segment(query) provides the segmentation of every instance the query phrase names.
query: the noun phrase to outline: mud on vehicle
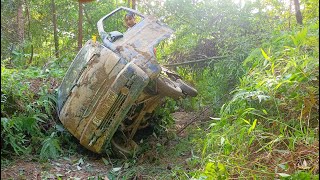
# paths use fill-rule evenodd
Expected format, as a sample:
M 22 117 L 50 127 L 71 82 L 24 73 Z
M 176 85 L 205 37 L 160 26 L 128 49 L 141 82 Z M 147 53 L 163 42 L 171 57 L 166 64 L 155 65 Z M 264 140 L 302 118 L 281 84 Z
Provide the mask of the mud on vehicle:
M 162 102 L 165 97 L 170 97 L 175 99 L 184 98 L 187 96 L 196 96 L 197 92 L 194 88 L 186 84 L 179 75 L 164 68 L 157 61 L 154 52 L 154 48 L 163 40 L 172 34 L 173 30 L 153 17 L 144 15 L 134 10 L 124 7 L 120 7 L 100 19 L 97 23 L 98 30 L 102 42 L 91 40 L 87 41 L 78 53 L 69 68 L 58 90 L 58 116 L 64 127 L 78 139 L 81 145 L 94 152 L 99 153 L 105 152 L 107 147 L 111 146 L 114 152 L 125 156 L 129 156 L 133 154 L 138 146 L 133 140 L 137 130 L 147 126 L 152 119 L 150 118 L 156 107 Z M 137 17 L 139 22 L 126 32 L 123 24 L 123 17 L 128 12 L 134 13 Z M 119 24 L 118 29 L 112 29 L 117 24 Z M 117 47 L 121 47 L 120 51 Z

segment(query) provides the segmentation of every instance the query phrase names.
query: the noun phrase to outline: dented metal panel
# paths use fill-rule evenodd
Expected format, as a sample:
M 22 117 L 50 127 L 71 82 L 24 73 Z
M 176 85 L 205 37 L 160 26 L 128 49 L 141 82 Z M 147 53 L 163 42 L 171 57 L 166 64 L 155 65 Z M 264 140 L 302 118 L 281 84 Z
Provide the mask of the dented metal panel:
M 115 42 L 114 43 L 115 46 L 120 46 L 124 48 L 120 52 L 121 56 L 138 65 L 142 69 L 146 72 L 151 79 L 155 79 L 161 71 L 160 64 L 156 61 L 153 50 L 156 45 L 161 41 L 169 37 L 173 32 L 173 30 L 161 23 L 151 16 L 146 16 L 142 21 L 137 24 L 125 33 L 123 37 Z
M 96 152 L 100 152 L 103 145 L 111 140 L 111 138 L 117 129 L 119 125 L 125 117 L 133 103 L 138 97 L 141 93 L 145 86 L 148 84 L 149 80 L 148 76 L 138 67 L 130 62 L 119 75 L 109 91 L 106 95 L 106 98 L 102 98 L 100 103 L 95 110 L 90 120 L 87 120 L 87 125 L 81 134 L 80 143 L 89 149 Z M 81 132 L 81 129 L 76 131 Z
M 74 64 L 85 62 L 87 64 L 82 64 L 82 68 L 77 66 L 79 73 L 75 73 L 75 68 L 69 69 L 65 78 L 76 79 L 73 81 L 64 81 L 59 88 L 59 98 L 62 102 L 59 107 L 60 112 L 59 117 L 64 126 L 76 137 L 80 140 L 80 143 L 89 149 L 99 153 L 105 141 L 109 141 L 117 127 L 149 81 L 147 74 L 136 65 L 128 62 L 110 50 L 92 41 L 88 41 L 78 54 L 73 63 Z M 64 92 L 69 89 L 69 93 Z

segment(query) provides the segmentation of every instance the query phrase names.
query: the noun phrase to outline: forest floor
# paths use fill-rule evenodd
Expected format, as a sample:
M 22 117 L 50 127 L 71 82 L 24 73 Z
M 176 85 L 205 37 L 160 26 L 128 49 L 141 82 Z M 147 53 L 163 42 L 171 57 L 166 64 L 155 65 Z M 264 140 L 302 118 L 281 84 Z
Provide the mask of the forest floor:
M 1 179 L 86 179 L 134 179 L 138 180 L 143 179 L 175 179 L 179 172 L 187 172 L 192 168 L 192 164 L 187 161 L 195 157 L 191 143 L 191 137 L 196 129 L 199 128 L 199 124 L 205 123 L 209 116 L 208 112 L 203 113 L 187 112 L 176 112 L 171 115 L 175 119 L 175 124 L 172 129 L 168 129 L 167 136 L 161 137 L 157 137 L 153 132 L 138 143 L 145 149 L 137 157 L 130 159 L 117 159 L 111 156 L 105 155 L 97 155 L 86 150 L 79 145 L 80 150 L 70 155 L 64 155 L 56 159 L 40 163 L 38 159 L 29 156 L 25 157 L 15 157 L 3 167 L 1 167 Z

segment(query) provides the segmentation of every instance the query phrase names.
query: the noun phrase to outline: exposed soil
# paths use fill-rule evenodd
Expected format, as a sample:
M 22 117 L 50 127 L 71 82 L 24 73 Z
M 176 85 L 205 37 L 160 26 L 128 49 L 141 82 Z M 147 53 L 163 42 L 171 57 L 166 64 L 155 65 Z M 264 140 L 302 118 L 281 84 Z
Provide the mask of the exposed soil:
M 55 160 L 51 160 L 45 163 L 34 162 L 30 159 L 20 159 L 16 160 L 13 164 L 1 170 L 1 179 L 57 179 L 59 176 L 63 179 L 73 179 L 82 178 L 80 179 L 91 177 L 103 177 L 107 173 L 106 168 L 108 168 L 101 159 L 97 159 L 93 157 L 88 157 L 90 158 L 84 160 L 79 156 L 75 156 L 68 158 L 62 158 Z
M 96 155 L 85 151 L 87 150 L 83 150 L 69 157 L 63 157 L 45 162 L 40 162 L 37 160 L 32 160 L 33 157 L 21 159 L 18 157 L 8 165 L 5 167 L 1 167 L 1 179 L 78 179 L 108 179 L 110 176 L 110 172 L 118 173 L 119 178 L 120 169 L 130 169 L 125 160 L 114 159 L 107 156 Z M 188 168 L 184 160 L 192 155 L 189 153 L 181 153 L 181 155 L 176 157 L 170 157 L 157 153 L 157 149 L 160 143 L 164 150 L 170 150 L 174 149 L 178 142 L 174 140 L 171 141 L 166 138 L 155 137 L 151 134 L 143 143 L 148 143 L 149 148 L 138 157 L 134 166 L 144 165 L 157 167 L 162 170 L 169 171 L 177 164 L 188 171 Z M 196 113 L 180 112 L 176 112 L 172 114 L 176 123 L 175 128 L 171 130 L 179 134 L 177 135 L 183 138 L 187 136 L 187 131 L 185 130 L 187 126 L 194 126 L 193 122 L 200 121 L 205 117 L 203 112 L 200 116 L 196 117 Z M 145 173 L 147 169 L 140 171 L 136 170 L 130 179 L 157 179 L 153 177 Z

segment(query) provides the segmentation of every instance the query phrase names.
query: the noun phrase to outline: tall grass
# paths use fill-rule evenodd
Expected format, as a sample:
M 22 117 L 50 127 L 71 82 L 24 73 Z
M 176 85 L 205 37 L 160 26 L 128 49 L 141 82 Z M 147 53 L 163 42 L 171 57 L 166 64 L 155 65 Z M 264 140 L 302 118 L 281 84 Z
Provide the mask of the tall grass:
M 240 178 L 265 179 L 271 178 L 294 179 L 298 177 L 315 177 L 319 172 L 319 167 L 315 159 L 319 159 L 319 112 L 319 39 L 319 26 L 318 22 L 303 28 L 299 27 L 289 32 L 274 32 L 273 37 L 268 43 L 263 44 L 261 48 L 255 49 L 244 62 L 245 75 L 241 78 L 239 84 L 232 93 L 233 98 L 222 106 L 220 113 L 221 121 L 210 124 L 210 131 L 203 143 L 202 157 L 205 169 L 195 177 L 201 178 L 218 179 Z

